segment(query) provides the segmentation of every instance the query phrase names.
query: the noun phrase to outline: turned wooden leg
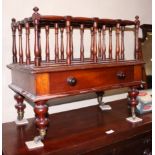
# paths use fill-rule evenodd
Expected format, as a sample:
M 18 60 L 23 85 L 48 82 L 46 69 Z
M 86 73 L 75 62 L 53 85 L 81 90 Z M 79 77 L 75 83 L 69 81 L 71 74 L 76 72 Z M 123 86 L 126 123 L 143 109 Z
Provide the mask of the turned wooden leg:
M 104 111 L 107 110 L 111 110 L 112 109 L 110 105 L 108 105 L 103 102 L 102 101 L 104 93 L 103 91 L 99 91 L 101 92 L 96 92 L 97 96 L 97 98 L 99 105 L 100 109 Z
M 14 97 L 17 102 L 17 105 L 16 103 L 15 107 L 17 110 L 18 115 L 17 120 L 21 121 L 24 117 L 24 110 L 26 107 L 26 105 L 22 102 L 24 101 L 24 97 L 19 94 L 16 94 Z
M 46 101 L 39 101 L 35 103 L 34 111 L 36 115 L 36 120 L 35 120 L 37 128 L 38 128 L 41 139 L 43 140 L 46 134 L 47 128 L 49 122 L 47 116 L 48 110 L 48 106 L 46 105 Z
M 130 101 L 131 110 L 132 118 L 135 119 L 136 117 L 135 111 L 137 104 L 138 104 L 136 99 L 139 93 L 140 92 L 136 89 L 134 88 L 130 88 L 132 89 L 128 92 L 128 94 Z
M 100 106 L 102 104 L 102 100 L 103 98 L 104 92 L 96 92 L 97 96 L 97 100 Z

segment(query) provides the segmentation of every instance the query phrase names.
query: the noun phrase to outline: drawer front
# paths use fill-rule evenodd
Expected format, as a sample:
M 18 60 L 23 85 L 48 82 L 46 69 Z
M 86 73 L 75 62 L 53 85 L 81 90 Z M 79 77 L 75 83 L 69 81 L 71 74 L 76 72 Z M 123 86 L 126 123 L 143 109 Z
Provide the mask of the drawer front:
M 85 91 L 93 89 L 91 90 L 101 87 L 105 87 L 118 84 L 125 83 L 129 82 L 134 81 L 134 66 L 124 66 L 122 67 L 112 67 L 106 68 L 88 69 L 74 70 L 59 72 L 54 72 L 50 73 L 50 93 L 57 93 L 68 92 L 73 91 L 71 92 L 78 91 Z

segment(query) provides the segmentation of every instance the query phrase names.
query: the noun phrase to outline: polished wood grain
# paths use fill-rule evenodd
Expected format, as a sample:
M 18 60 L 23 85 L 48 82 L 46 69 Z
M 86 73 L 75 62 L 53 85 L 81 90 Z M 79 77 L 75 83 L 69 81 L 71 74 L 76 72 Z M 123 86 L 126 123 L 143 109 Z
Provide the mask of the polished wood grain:
M 137 15 L 135 21 L 131 21 L 118 19 L 101 19 L 96 17 L 92 18 L 84 17 L 60 16 L 40 15 L 38 6 L 33 9 L 34 12 L 31 17 L 20 21 L 12 20 L 11 28 L 13 37 L 12 49 L 13 63 L 7 66 L 11 69 L 12 75 L 12 83 L 8 86 L 15 92 L 22 96 L 31 104 L 33 102 L 36 116 L 37 124 L 40 133 L 45 133 L 47 126 L 46 115 L 48 111 L 46 103 L 49 100 L 77 95 L 81 94 L 101 92 L 107 90 L 125 87 L 137 88 L 141 85 L 143 78 L 143 71 L 144 62 L 142 58 L 142 54 L 139 39 L 139 29 L 140 23 L 139 18 Z M 135 57 L 133 60 L 126 60 L 124 52 L 124 32 L 126 26 L 131 26 L 135 32 L 135 49 L 134 53 Z M 80 34 L 80 38 L 79 51 L 77 49 L 73 49 L 74 47 L 73 35 L 75 35 L 74 30 Z M 84 37 L 90 37 L 90 57 L 86 59 L 84 48 L 87 44 Z M 26 44 L 26 54 L 23 53 L 22 44 L 22 36 L 25 34 L 21 32 L 25 29 L 26 31 L 26 37 L 23 37 Z M 17 56 L 16 43 L 16 29 L 18 29 L 19 41 L 19 51 Z M 30 40 L 32 35 L 34 38 L 34 53 L 33 55 L 30 46 Z M 107 30 L 108 32 L 109 45 L 106 56 L 106 43 L 105 39 Z M 54 47 L 50 46 L 51 42 L 50 37 L 55 38 Z M 92 35 L 86 36 L 88 34 L 83 32 L 88 29 Z M 79 52 L 81 54 L 78 58 L 75 57 L 75 52 Z M 34 34 L 30 35 L 30 29 L 32 29 Z M 50 35 L 51 30 L 55 32 L 54 35 Z M 43 40 L 42 34 L 45 33 L 45 40 Z M 34 54 L 34 62 L 30 59 Z M 45 48 L 40 46 L 45 42 Z M 113 49 L 113 44 L 117 45 L 115 49 Z M 116 40 L 113 42 L 113 33 Z
M 112 111 L 101 111 L 98 106 L 93 106 L 76 110 L 54 114 L 49 116 L 50 121 L 52 122 L 48 129 L 49 134 L 47 134 L 44 148 L 29 151 L 25 145 L 25 141 L 32 140 L 34 135 L 37 135 L 34 123 L 33 124 L 34 118 L 29 120 L 29 124 L 25 126 L 16 126 L 14 122 L 8 123 L 3 123 L 3 134 L 2 132 L 3 139 L 3 143 L 2 147 L 4 155 L 35 155 L 33 154 L 42 155 L 61 155 L 65 154 L 70 155 L 84 154 L 91 155 L 125 155 L 123 154 L 129 155 L 134 154 L 138 155 L 142 155 L 146 151 L 151 152 L 151 138 L 152 122 L 152 118 L 151 113 L 139 116 L 144 120 L 137 124 L 131 124 L 124 119 L 129 116 L 129 110 L 127 107 L 127 100 L 120 100 L 114 102 L 110 104 L 112 107 Z M 104 132 L 110 129 L 116 131 L 112 134 L 108 135 Z
M 103 88 L 107 86 L 115 85 L 123 83 L 132 82 L 134 78 L 133 75 L 134 70 L 133 66 L 127 67 L 117 67 L 98 69 L 92 69 L 76 71 L 64 72 L 66 71 L 61 72 L 57 72 L 53 73 L 50 74 L 50 88 L 51 94 L 58 94 L 64 92 L 74 92 L 78 91 L 82 93 L 88 89 L 92 89 L 92 90 L 98 87 L 103 87 Z M 74 77 L 77 81 L 76 85 L 74 86 L 69 85 L 66 80 L 70 77 Z M 122 73 L 126 74 L 126 78 L 121 80 L 117 77 L 117 73 L 119 73 L 120 72 L 124 72 Z
M 46 15 L 41 15 L 39 14 L 38 16 L 40 20 L 41 23 L 40 24 L 41 27 L 44 27 L 46 23 L 45 21 L 49 21 L 47 22 L 51 25 L 49 26 L 53 26 L 53 23 L 58 22 L 64 27 L 66 21 L 66 17 L 68 16 L 62 16 Z M 119 20 L 119 23 L 120 21 L 121 26 L 131 25 L 135 25 L 135 21 L 128 20 L 114 19 L 98 18 L 99 27 L 100 26 L 104 24 L 108 25 L 107 24 L 111 27 L 111 26 L 115 26 Z M 71 20 L 72 24 L 73 22 L 74 27 L 80 27 L 80 24 L 78 23 L 84 23 L 82 22 L 86 23 L 87 28 L 90 28 L 91 27 L 93 22 L 94 22 L 94 18 L 82 17 L 72 17 Z M 29 24 L 30 22 L 31 27 L 33 27 L 33 23 L 34 15 L 33 13 L 32 17 L 28 18 L 29 20 Z M 36 6 L 35 9 L 35 15 L 38 14 L 39 9 Z M 23 20 L 21 20 L 21 23 L 23 23 Z
M 40 133 L 39 133 L 42 137 L 43 138 L 45 137 L 47 128 L 49 121 L 47 116 L 48 112 L 48 107 L 46 103 L 47 101 L 45 100 L 43 101 L 39 101 L 35 103 L 34 110 L 36 116 L 35 123 L 37 127 L 37 129 L 38 129 Z
M 90 48 L 91 50 L 90 61 L 94 60 L 95 63 L 101 60 L 101 51 L 106 49 L 101 47 L 101 30 L 106 26 L 109 31 L 109 57 L 106 58 L 104 51 L 102 57 L 102 62 L 109 60 L 125 60 L 120 57 L 123 57 L 124 45 L 123 39 L 124 37 L 124 30 L 119 29 L 131 25 L 135 31 L 135 59 L 138 60 L 142 59 L 140 48 L 140 44 L 138 39 L 140 22 L 137 15 L 135 21 L 131 21 L 118 19 L 114 20 L 115 19 L 100 19 L 96 17 L 94 18 L 83 17 L 61 16 L 46 16 L 38 14 L 40 8 L 34 7 L 34 12 L 30 18 L 26 18 L 26 20 L 17 21 L 13 19 L 12 23 L 13 45 L 13 56 L 15 60 L 16 54 L 16 30 L 20 25 L 19 36 L 19 58 L 20 62 L 25 63 L 21 61 L 26 60 L 26 64 L 33 64 L 38 67 L 38 66 L 42 66 L 43 61 L 44 63 L 44 58 L 42 58 L 42 51 L 46 51 L 48 45 L 43 49 L 41 46 L 42 29 L 46 29 L 47 25 L 49 27 L 48 34 L 53 28 L 55 31 L 55 50 L 54 59 L 56 64 L 66 62 L 67 65 L 71 65 L 74 61 L 74 52 L 77 50 L 73 50 L 74 45 L 73 38 L 73 29 L 79 29 L 81 38 L 80 41 L 80 51 L 83 51 L 85 44 L 82 40 L 86 40 L 84 38 L 83 31 L 81 27 L 84 27 L 84 29 L 89 29 L 91 32 L 91 43 Z M 27 24 L 29 28 L 34 29 L 34 54 L 35 58 L 34 61 L 30 61 L 31 52 L 28 55 L 28 51 L 31 51 L 32 49 L 29 50 L 30 47 L 28 41 L 29 36 L 33 35 L 28 35 Z M 26 50 L 27 55 L 25 56 L 21 54 L 22 49 L 21 38 L 22 40 L 21 31 L 22 29 L 26 29 Z M 115 57 L 112 56 L 112 31 L 115 31 L 116 37 L 116 42 Z M 59 29 L 66 29 L 66 38 L 63 44 L 63 32 L 61 32 L 61 42 L 58 36 Z M 63 50 L 65 45 L 66 53 L 66 61 L 59 61 L 61 55 Z M 83 58 L 83 52 L 80 52 L 81 57 L 82 61 L 80 62 L 85 62 L 86 58 Z M 46 44 L 50 43 L 49 38 L 46 31 Z M 105 38 L 106 27 L 105 27 L 103 38 Z M 122 31 L 121 39 L 121 46 L 120 44 L 120 33 Z M 46 60 L 47 63 L 51 63 L 51 60 Z M 47 51 L 51 51 L 54 49 L 50 49 Z M 60 48 L 61 54 L 58 52 Z M 61 43 L 59 46 L 59 41 Z M 44 57 L 47 59 L 46 57 L 48 54 Z M 62 59 L 64 56 L 62 55 Z
M 135 86 L 141 84 L 142 74 L 142 64 L 137 62 L 137 64 L 129 62 L 129 64 L 115 63 L 115 65 L 110 63 L 105 65 L 106 64 L 100 65 L 84 65 L 72 66 L 70 69 L 68 66 L 64 66 L 61 69 L 59 65 L 56 68 L 52 67 L 51 68 L 47 67 L 38 70 L 34 70 L 30 72 L 25 71 L 21 72 L 16 67 L 17 70 L 12 69 L 12 83 L 10 86 L 15 92 L 22 93 L 25 97 L 33 102 L 36 101 L 36 98 L 44 99 L 46 94 L 48 97 L 48 99 L 63 96 L 67 96 L 76 94 L 81 93 L 95 92 L 98 90 L 104 90 L 124 87 L 133 85 Z M 67 82 L 68 78 L 75 78 L 77 82 L 75 86 L 70 86 Z M 125 74 L 125 78 L 120 80 L 117 73 L 121 73 Z

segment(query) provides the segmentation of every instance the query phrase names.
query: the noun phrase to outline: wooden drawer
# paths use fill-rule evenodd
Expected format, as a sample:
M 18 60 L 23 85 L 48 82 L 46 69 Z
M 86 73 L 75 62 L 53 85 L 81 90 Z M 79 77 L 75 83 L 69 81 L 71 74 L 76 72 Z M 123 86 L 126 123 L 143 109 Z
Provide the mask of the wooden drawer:
M 50 73 L 50 93 L 55 93 L 70 92 L 70 91 L 74 92 L 79 91 L 82 93 L 83 91 L 96 89 L 100 87 L 100 88 L 103 87 L 103 88 L 108 86 L 109 87 L 113 85 L 118 85 L 122 83 L 126 83 L 129 82 L 134 81 L 134 66 L 124 66 L 122 67 L 114 67 L 104 68 L 90 69 L 86 69 L 72 70 L 68 71 L 54 72 Z

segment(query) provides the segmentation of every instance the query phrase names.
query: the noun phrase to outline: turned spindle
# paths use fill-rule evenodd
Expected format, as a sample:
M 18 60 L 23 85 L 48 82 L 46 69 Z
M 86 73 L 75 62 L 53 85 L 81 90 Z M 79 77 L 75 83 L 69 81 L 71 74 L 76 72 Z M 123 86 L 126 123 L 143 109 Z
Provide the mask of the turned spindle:
M 106 60 L 106 45 L 105 41 L 106 31 L 106 25 L 103 25 L 102 30 L 102 42 L 101 47 L 102 45 L 101 50 L 102 60 Z
M 42 61 L 42 54 L 41 41 L 41 27 L 37 30 L 39 30 L 38 33 L 39 46 L 40 54 L 40 58 Z
M 60 47 L 61 55 L 61 60 L 64 60 L 64 45 L 63 36 L 64 28 L 62 28 L 60 29 L 61 35 L 61 43 Z
M 93 44 L 93 60 L 95 64 L 97 61 L 97 22 L 95 19 L 93 27 L 94 31 Z
M 35 35 L 34 44 L 34 51 L 35 59 L 34 57 L 35 66 L 40 66 L 41 64 L 41 55 L 40 46 L 39 39 L 40 41 L 39 37 L 40 39 L 39 32 L 39 26 L 40 14 L 38 12 L 39 9 L 36 7 L 32 10 L 34 10 L 34 12 L 32 16 L 34 25 L 34 31 Z
M 30 42 L 29 38 L 30 32 L 30 27 L 28 22 L 26 18 L 25 20 L 25 24 L 26 36 L 26 64 L 29 65 L 31 61 L 30 48 Z
M 71 39 L 70 42 L 71 53 L 71 57 L 72 61 L 74 57 L 73 54 L 73 27 L 71 25 L 70 30 L 71 31 L 70 34 L 71 35 L 70 38 Z
M 100 59 L 101 55 L 101 29 L 99 27 L 98 32 L 98 56 Z
M 58 23 L 55 23 L 55 63 L 58 63 L 59 61 L 59 51 L 58 38 Z
M 13 59 L 13 63 L 17 63 L 17 55 L 16 42 L 16 21 L 13 17 L 11 25 L 12 31 L 12 49 Z
M 19 37 L 19 63 L 22 64 L 23 64 L 23 54 L 22 41 L 22 27 L 20 23 L 18 23 L 18 27 Z
M 84 45 L 83 41 L 84 29 L 84 25 L 82 23 L 80 26 L 80 34 L 81 38 L 80 41 L 81 39 L 80 46 L 80 58 L 81 62 L 84 62 Z
M 93 50 L 94 52 L 93 47 L 94 34 L 94 30 L 92 26 L 90 30 L 91 32 L 91 40 L 90 53 L 90 58 L 93 59 Z
M 124 34 L 125 26 L 122 26 L 121 29 L 121 55 L 120 59 L 123 60 L 124 60 Z
M 120 52 L 120 37 L 119 39 L 120 35 L 120 23 L 117 23 L 116 26 L 116 56 L 115 57 L 117 62 L 119 60 Z
M 72 64 L 71 63 L 71 48 L 70 43 L 71 37 L 70 39 L 71 34 L 70 36 L 71 31 L 70 33 L 70 25 L 71 27 L 70 23 L 71 25 L 70 19 L 71 21 L 71 17 L 68 16 L 66 20 L 66 34 L 67 38 L 66 43 L 66 51 L 67 59 L 66 60 L 68 65 Z
M 50 60 L 50 54 L 49 41 L 49 26 L 47 25 L 45 26 L 46 40 L 46 46 L 45 50 L 46 58 L 46 62 L 49 62 Z
M 109 27 L 109 59 L 112 60 L 112 27 Z
M 44 101 L 39 101 L 35 103 L 34 111 L 36 115 L 36 119 L 35 122 L 37 127 L 39 131 L 39 133 L 42 139 L 44 139 L 44 138 L 46 134 L 47 128 L 49 121 L 47 117 L 48 111 L 48 106 L 46 105 L 46 101 L 42 100 Z
M 139 39 L 138 41 L 139 33 L 139 29 L 140 25 L 139 16 L 136 16 L 135 19 L 135 59 L 138 60 L 140 59 L 139 44 Z
M 139 50 L 139 60 L 143 60 L 142 47 L 142 45 L 141 38 L 138 38 L 138 42 Z

